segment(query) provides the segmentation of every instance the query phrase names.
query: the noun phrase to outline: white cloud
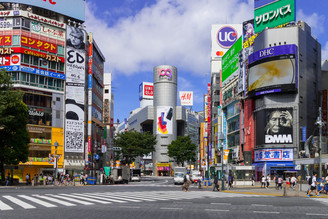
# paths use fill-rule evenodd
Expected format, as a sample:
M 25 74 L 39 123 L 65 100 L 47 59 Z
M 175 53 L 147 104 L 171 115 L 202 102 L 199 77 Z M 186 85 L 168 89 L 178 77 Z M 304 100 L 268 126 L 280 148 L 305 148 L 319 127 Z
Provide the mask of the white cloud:
M 311 13 L 313 14 L 307 15 L 305 14 L 302 9 L 301 9 L 297 11 L 297 21 L 301 20 L 306 22 L 311 28 L 312 35 L 316 36 L 317 38 L 320 34 L 324 33 L 325 28 L 324 30 L 325 17 L 324 15 L 320 15 L 316 13 Z
M 328 60 L 328 40 L 322 48 L 322 52 L 321 59 L 324 60 Z
M 112 26 L 108 26 L 105 21 L 100 19 L 93 13 L 95 5 L 91 3 L 87 3 L 86 18 L 87 30 L 93 32 L 95 40 L 100 47 L 106 58 L 106 71 L 128 75 L 138 72 L 149 71 L 156 65 L 163 64 L 168 64 L 176 66 L 180 71 L 184 70 L 196 75 L 204 75 L 210 73 L 211 28 L 211 24 L 223 23 L 240 23 L 253 17 L 253 5 L 251 1 L 225 0 L 158 0 L 157 3 L 146 7 L 139 11 L 136 15 L 125 18 L 121 18 L 117 23 Z

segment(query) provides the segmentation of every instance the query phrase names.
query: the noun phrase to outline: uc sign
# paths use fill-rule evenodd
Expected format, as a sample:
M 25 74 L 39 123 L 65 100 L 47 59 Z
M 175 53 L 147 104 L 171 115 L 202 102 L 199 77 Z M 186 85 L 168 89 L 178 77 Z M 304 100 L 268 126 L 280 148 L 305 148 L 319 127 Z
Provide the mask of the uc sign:
M 220 46 L 227 49 L 228 48 L 229 48 L 235 43 L 238 38 L 238 36 L 237 32 L 233 27 L 229 26 L 225 26 L 220 29 L 219 30 L 217 34 L 217 41 Z

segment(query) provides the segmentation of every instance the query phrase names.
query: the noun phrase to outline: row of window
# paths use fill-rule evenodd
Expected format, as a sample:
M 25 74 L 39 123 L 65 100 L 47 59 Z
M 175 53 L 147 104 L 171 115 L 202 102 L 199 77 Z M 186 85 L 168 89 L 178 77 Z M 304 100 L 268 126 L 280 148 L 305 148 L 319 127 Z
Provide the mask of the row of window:
M 26 54 L 22 54 L 22 58 L 21 59 L 22 63 L 35 66 L 39 66 L 46 69 L 51 71 L 52 70 L 63 72 L 64 72 L 64 68 L 65 64 L 61 62 L 47 61 L 39 57 L 35 56 L 28 55 Z
M 64 80 L 57 79 L 49 77 L 38 75 L 22 72 L 12 72 L 8 73 L 12 76 L 12 81 L 16 84 L 22 84 L 37 87 L 50 89 L 55 90 L 64 91 Z

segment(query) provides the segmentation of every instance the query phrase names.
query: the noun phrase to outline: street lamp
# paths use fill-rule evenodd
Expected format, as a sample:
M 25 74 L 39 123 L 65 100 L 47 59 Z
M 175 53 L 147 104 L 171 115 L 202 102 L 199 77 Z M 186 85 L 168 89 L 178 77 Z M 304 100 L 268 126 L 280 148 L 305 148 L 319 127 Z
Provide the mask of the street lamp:
M 223 192 L 224 188 L 224 180 L 223 167 L 224 163 L 223 165 L 224 157 L 223 159 L 224 154 L 223 147 L 223 142 L 225 138 L 224 134 L 221 132 L 220 131 L 219 140 L 221 144 L 220 151 L 221 149 L 221 177 L 222 185 L 221 189 Z
M 56 161 L 55 166 L 55 180 L 57 176 L 58 161 L 57 152 L 57 148 L 59 145 L 57 141 L 57 139 L 54 144 L 55 150 L 55 157 Z

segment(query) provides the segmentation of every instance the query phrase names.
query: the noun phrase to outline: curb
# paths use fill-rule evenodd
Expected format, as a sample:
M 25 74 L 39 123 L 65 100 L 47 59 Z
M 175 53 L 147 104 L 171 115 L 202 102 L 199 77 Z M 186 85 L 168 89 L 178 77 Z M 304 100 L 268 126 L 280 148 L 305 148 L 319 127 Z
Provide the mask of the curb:
M 222 191 L 226 193 L 230 193 L 245 194 L 257 195 L 268 196 L 273 196 L 282 197 L 283 195 L 278 194 L 274 194 L 260 193 L 250 192 L 246 192 L 230 191 Z

